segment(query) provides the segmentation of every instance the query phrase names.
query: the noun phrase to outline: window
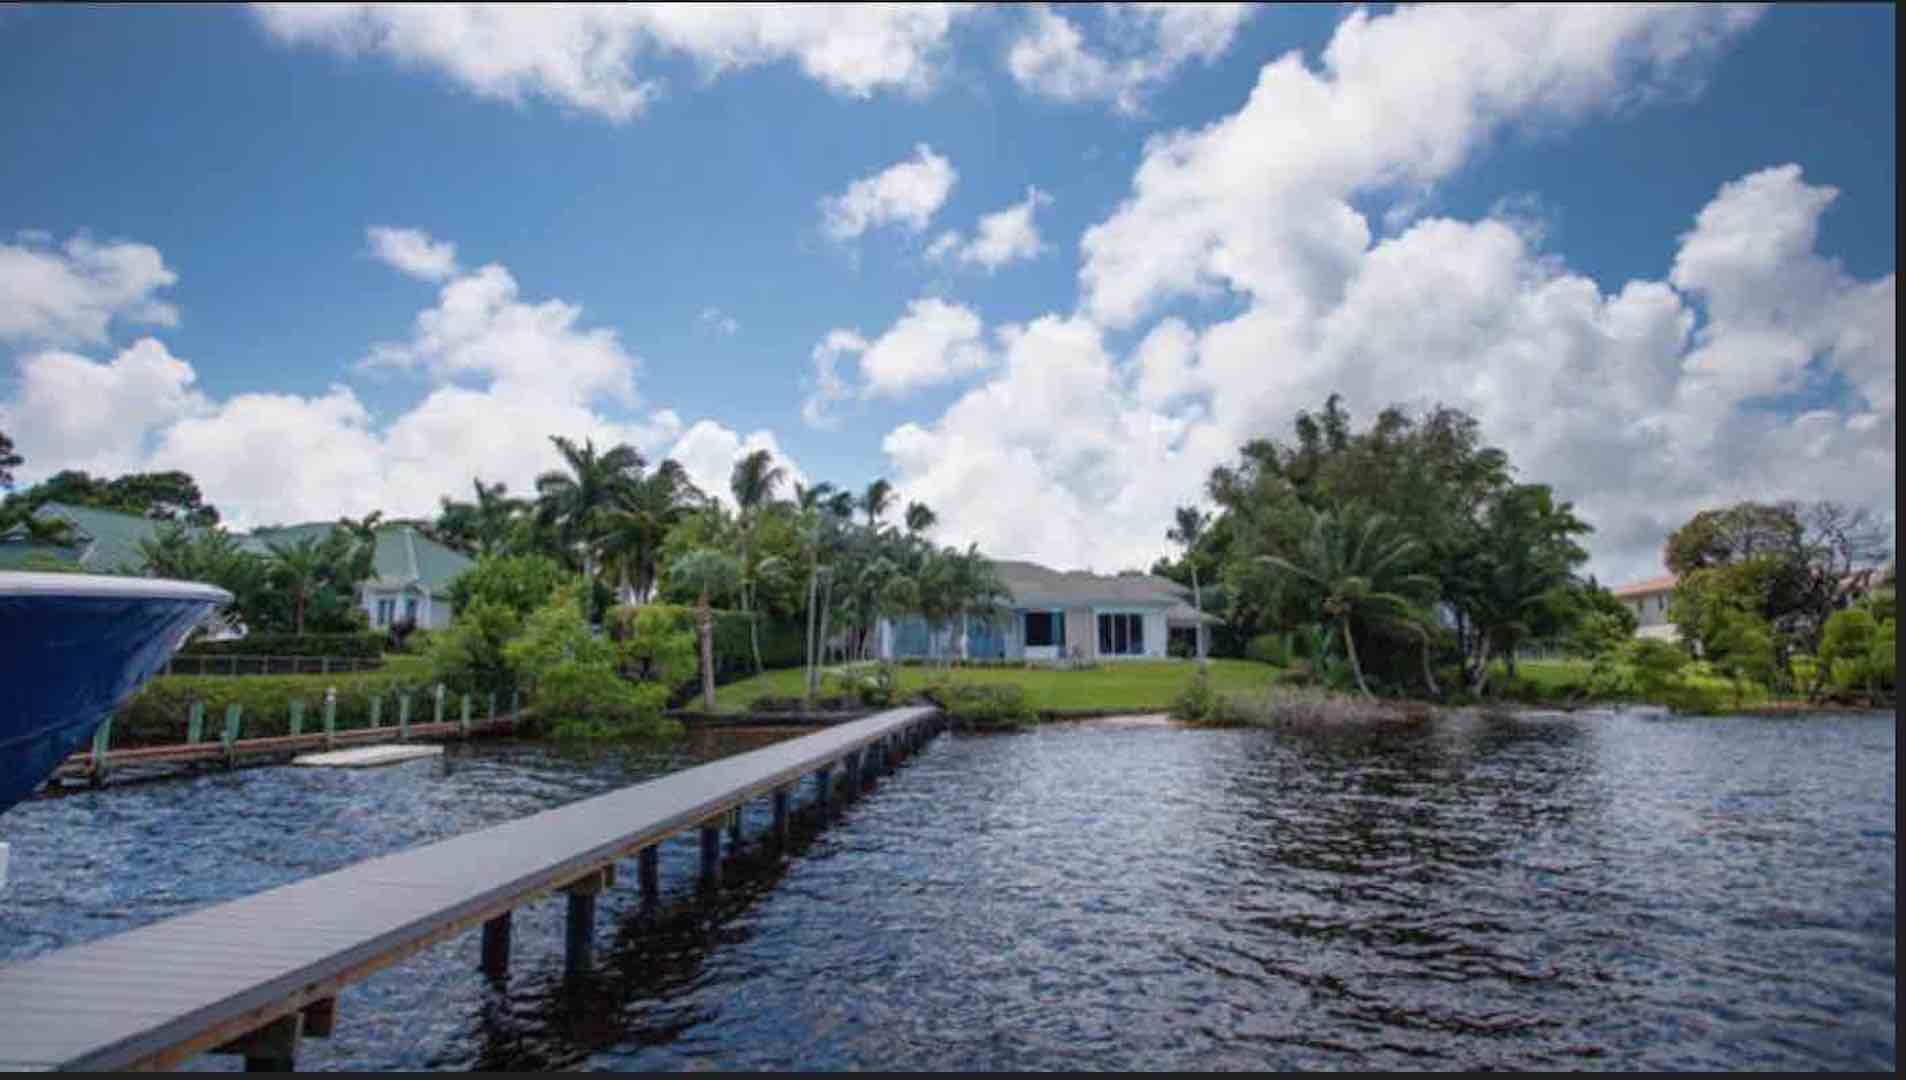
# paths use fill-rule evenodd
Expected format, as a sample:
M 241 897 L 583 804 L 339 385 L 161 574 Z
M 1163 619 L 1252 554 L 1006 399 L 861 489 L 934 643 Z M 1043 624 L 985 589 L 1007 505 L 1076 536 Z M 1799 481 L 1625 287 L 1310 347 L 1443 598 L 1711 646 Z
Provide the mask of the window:
M 391 624 L 394 616 L 396 602 L 394 598 L 385 597 L 377 599 L 376 610 L 376 626 L 387 626 Z
M 418 607 L 418 599 L 414 595 L 406 597 L 405 606 L 405 616 L 406 620 L 414 623 L 416 619 Z
M 1099 650 L 1100 655 L 1139 655 L 1144 653 L 1143 615 L 1122 613 L 1118 614 L 1102 614 L 1098 616 Z
M 1025 613 L 1025 636 L 1024 645 L 1028 647 L 1048 647 L 1056 644 L 1055 615 L 1048 611 L 1033 611 Z

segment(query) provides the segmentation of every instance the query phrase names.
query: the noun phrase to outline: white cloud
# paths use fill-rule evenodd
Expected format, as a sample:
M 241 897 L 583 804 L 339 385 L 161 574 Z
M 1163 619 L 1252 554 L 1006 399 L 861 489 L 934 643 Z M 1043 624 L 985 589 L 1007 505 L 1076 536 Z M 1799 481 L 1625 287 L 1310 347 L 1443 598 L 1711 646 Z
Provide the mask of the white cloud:
M 450 278 L 405 341 L 372 347 L 372 362 L 416 370 L 431 384 L 422 398 L 383 422 L 346 385 L 333 385 L 324 394 L 242 393 L 218 401 L 198 390 L 191 365 L 148 337 L 102 362 L 71 352 L 45 351 L 21 357 L 14 390 L 0 402 L 0 422 L 29 460 L 20 479 L 28 483 L 65 467 L 109 473 L 174 468 L 190 472 L 235 526 L 333 518 L 380 509 L 395 516 L 435 514 L 439 496 L 465 494 L 474 475 L 528 494 L 536 474 L 560 464 L 548 436 L 553 433 L 607 445 L 627 441 L 656 462 L 685 437 L 685 425 L 672 409 L 639 413 L 634 376 L 639 364 L 607 328 L 585 326 L 580 309 L 558 300 L 524 301 L 508 269 L 493 264 Z M 723 428 L 703 420 L 683 445 L 706 475 Z M 771 444 L 772 434 L 759 431 L 736 446 Z
M 823 231 L 835 241 L 853 241 L 871 228 L 892 224 L 916 233 L 923 231 L 946 200 L 958 175 L 948 159 L 935 153 L 926 143 L 916 144 L 914 156 L 867 177 L 853 181 L 842 194 L 822 198 Z
M 732 509 L 735 505 L 730 488 L 730 480 L 734 463 L 756 450 L 765 449 L 788 471 L 780 490 L 783 496 L 790 494 L 794 483 L 807 483 L 807 477 L 781 448 L 772 432 L 763 428 L 744 437 L 712 420 L 702 420 L 689 427 L 671 447 L 668 456 L 681 463 L 689 478 L 706 493 L 717 497 Z
M 951 26 L 965 9 L 957 4 L 882 5 L 820 4 L 783 7 L 764 5 L 652 4 L 501 5 L 453 3 L 424 5 L 344 3 L 338 4 L 256 4 L 253 10 L 266 30 L 281 42 L 319 46 L 347 55 L 379 53 L 407 66 L 435 69 L 478 97 L 515 103 L 535 96 L 619 122 L 637 117 L 666 90 L 662 79 L 645 71 L 641 61 L 650 55 L 687 57 L 708 77 L 786 61 L 834 92 L 861 99 L 885 90 L 919 94 L 931 89 Z
M 99 344 L 106 342 L 110 324 L 115 320 L 165 326 L 177 325 L 178 311 L 170 304 L 157 299 L 155 293 L 176 283 L 177 275 L 165 265 L 156 247 L 130 242 L 98 243 L 82 232 L 56 248 L 44 232 L 22 232 L 14 244 L 0 244 L 0 341 Z
M 1295 51 L 1267 64 L 1243 109 L 1205 128 L 1154 136 L 1133 181 L 1133 193 L 1109 219 L 1087 230 L 1081 240 L 1083 301 L 1088 311 L 1109 326 L 1127 326 L 1169 296 L 1231 290 L 1293 316 L 1334 301 L 1372 238 L 1368 221 L 1350 205 L 1351 196 L 1388 189 L 1413 192 L 1444 178 L 1503 125 L 1562 122 L 1640 100 L 1649 87 L 1676 85 L 1751 21 L 1754 11 L 1718 6 L 1539 5 L 1507 8 L 1436 4 L 1375 16 L 1359 8 L 1342 21 L 1324 52 L 1322 70 L 1312 70 Z
M 1709 54 L 1752 17 L 1730 9 L 1474 9 L 1441 7 L 1346 19 L 1314 74 L 1294 55 L 1268 65 L 1245 106 L 1201 131 L 1168 133 L 1151 141 L 1127 202 L 1083 244 L 1081 311 L 1012 328 L 1000 369 L 932 422 L 901 424 L 884 442 L 900 486 L 939 509 L 949 539 L 1064 566 L 1141 567 L 1163 552 L 1171 506 L 1201 498 L 1204 475 L 1251 437 L 1289 438 L 1292 415 L 1338 390 L 1363 422 L 1389 403 L 1466 409 L 1528 478 L 1554 483 L 1597 526 L 1591 568 L 1608 580 L 1657 573 L 1662 537 L 1697 509 L 1741 498 L 1835 498 L 1888 511 L 1895 500 L 1895 279 L 1857 280 L 1815 251 L 1818 223 L 1835 192 L 1807 184 L 1793 165 L 1764 170 L 1722 186 L 1682 239 L 1670 273 L 1608 291 L 1536 247 L 1541 232 L 1525 198 L 1499 203 L 1500 219 L 1399 221 L 1400 234 L 1377 239 L 1349 197 L 1381 187 L 1416 194 L 1461 164 L 1501 125 L 1571 119 L 1685 84 Z M 1159 322 L 1123 360 L 1107 355 L 1099 325 L 1129 327 L 1166 298 L 1225 293 L 1242 312 L 1200 328 L 1176 317 Z M 1801 412 L 1767 406 L 1768 397 L 1819 386 L 1838 375 L 1853 394 Z M 1038 514 L 999 514 L 999 505 L 1038 506 Z
M 732 336 L 739 331 L 740 325 L 737 319 L 714 306 L 707 306 L 698 314 L 698 323 L 724 336 Z
M 428 281 L 441 281 L 457 272 L 456 247 L 454 243 L 434 241 L 427 233 L 417 229 L 373 226 L 366 229 L 367 239 L 375 257 L 409 276 Z
M 885 333 L 870 342 L 854 330 L 835 328 L 811 352 L 814 365 L 813 392 L 803 404 L 803 416 L 812 426 L 832 426 L 828 406 L 855 393 L 838 365 L 849 356 L 855 357 L 860 378 L 859 398 L 902 397 L 917 390 L 955 380 L 987 368 L 992 356 L 985 344 L 983 321 L 971 308 L 931 297 L 916 299 Z
M 1025 30 L 1014 40 L 1007 54 L 1008 70 L 1023 90 L 1060 102 L 1108 101 L 1126 115 L 1141 112 L 1143 97 L 1192 59 L 1211 64 L 1228 49 L 1242 23 L 1252 15 L 1252 5 L 1237 3 L 1143 3 L 1104 7 L 1108 44 L 1125 55 L 1111 56 L 1092 50 L 1078 26 L 1046 5 L 1034 7 Z
M 957 231 L 949 230 L 941 234 L 928 248 L 925 254 L 928 261 L 938 261 L 950 258 L 964 264 L 981 266 L 990 273 L 1011 262 L 1035 258 L 1045 249 L 1034 218 L 1037 208 L 1051 203 L 1051 197 L 1035 187 L 1029 187 L 1023 200 L 980 218 L 976 234 L 970 242 L 965 242 Z

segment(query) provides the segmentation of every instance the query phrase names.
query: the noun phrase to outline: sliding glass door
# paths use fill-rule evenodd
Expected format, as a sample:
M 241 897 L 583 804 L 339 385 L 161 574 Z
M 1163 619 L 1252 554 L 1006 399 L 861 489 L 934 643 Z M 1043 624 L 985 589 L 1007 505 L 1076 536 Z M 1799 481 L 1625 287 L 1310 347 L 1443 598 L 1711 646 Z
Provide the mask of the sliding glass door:
M 1098 621 L 1099 655 L 1143 655 L 1145 651 L 1143 617 L 1140 613 L 1099 614 Z

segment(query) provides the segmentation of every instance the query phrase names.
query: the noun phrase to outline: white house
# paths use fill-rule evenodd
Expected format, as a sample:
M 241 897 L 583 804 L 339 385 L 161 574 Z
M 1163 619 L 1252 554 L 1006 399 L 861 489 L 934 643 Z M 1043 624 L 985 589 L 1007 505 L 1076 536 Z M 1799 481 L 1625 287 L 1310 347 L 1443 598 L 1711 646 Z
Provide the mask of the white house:
M 1637 616 L 1636 637 L 1673 642 L 1679 640 L 1679 629 L 1668 619 L 1668 609 L 1678 580 L 1673 574 L 1617 586 L 1610 591 Z
M 959 656 L 968 659 L 1012 659 L 1036 661 L 1166 658 L 1173 633 L 1188 637 L 1194 651 L 1197 634 L 1209 635 L 1209 625 L 1221 621 L 1207 614 L 1201 617 L 1190 602 L 1191 590 L 1165 578 L 1149 575 L 1107 575 L 1057 571 L 1027 561 L 994 561 L 992 565 L 1011 597 L 995 615 L 969 615 L 963 637 L 952 628 L 932 628 L 918 615 L 881 619 L 876 628 L 876 652 L 883 659 Z

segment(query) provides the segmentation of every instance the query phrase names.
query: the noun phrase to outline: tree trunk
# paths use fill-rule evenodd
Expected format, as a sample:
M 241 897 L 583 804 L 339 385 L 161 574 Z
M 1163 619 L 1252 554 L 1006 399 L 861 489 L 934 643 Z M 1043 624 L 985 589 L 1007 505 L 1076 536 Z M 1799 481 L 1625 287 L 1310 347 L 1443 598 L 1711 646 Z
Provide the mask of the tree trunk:
M 1366 698 L 1374 697 L 1366 684 L 1355 647 L 1349 619 L 1343 621 L 1343 634 L 1349 658 L 1358 687 Z
M 1428 693 L 1432 697 L 1440 697 L 1440 691 L 1435 680 L 1431 664 L 1430 643 L 1430 636 L 1427 631 L 1421 631 L 1422 660 L 1423 672 Z
M 825 664 L 826 650 L 831 612 L 832 574 L 822 589 L 820 611 L 820 627 L 817 640 L 817 652 L 819 659 L 814 675 L 817 690 L 820 681 L 821 669 Z
M 1506 672 L 1508 679 L 1513 680 L 1517 677 L 1516 656 L 1516 649 L 1513 643 L 1504 656 L 1506 667 Z
M 296 633 L 300 635 L 304 634 L 304 619 L 305 595 L 303 591 L 299 590 L 294 595 L 295 610 L 294 619 Z
M 1470 693 L 1478 695 L 1482 693 L 1487 683 L 1490 640 L 1490 634 L 1481 631 L 1478 635 L 1478 655 L 1470 674 Z
M 711 713 L 715 712 L 715 693 L 712 644 L 714 620 L 709 595 L 704 591 L 697 601 L 697 622 L 700 640 L 704 711 Z
M 811 564 L 807 594 L 804 684 L 804 709 L 811 712 L 811 704 L 815 686 L 815 631 L 816 627 L 815 612 L 815 600 L 818 587 L 817 566 Z

